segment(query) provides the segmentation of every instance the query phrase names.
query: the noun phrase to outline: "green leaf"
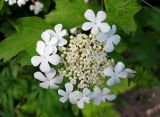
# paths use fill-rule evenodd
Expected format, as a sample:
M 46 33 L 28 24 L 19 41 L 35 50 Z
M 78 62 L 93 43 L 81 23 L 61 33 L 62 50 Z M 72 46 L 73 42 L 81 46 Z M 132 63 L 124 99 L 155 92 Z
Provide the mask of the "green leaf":
M 140 10 L 140 6 L 137 4 L 136 0 L 104 0 L 105 2 L 106 10 L 108 17 L 108 21 L 117 25 L 122 28 L 124 32 L 128 34 L 132 33 L 136 31 L 136 26 L 137 28 L 134 18 L 135 14 Z
M 51 24 L 55 24 L 60 23 L 64 25 L 66 29 L 67 28 L 72 28 L 76 26 L 81 25 L 84 21 L 85 23 L 84 13 L 85 11 L 88 7 L 86 3 L 85 4 L 84 0 L 56 0 L 55 3 L 56 1 L 56 6 L 55 10 L 52 11 L 45 17 L 46 21 L 50 23 Z
M 157 61 L 158 63 L 158 55 L 157 44 L 156 46 L 157 41 L 159 38 L 159 33 L 147 31 L 148 32 L 143 32 L 141 29 L 140 32 L 139 30 L 131 40 L 132 41 L 132 45 L 129 46 L 132 48 L 128 48 L 133 52 L 135 52 L 137 58 L 136 58 L 141 64 L 143 66 L 150 69 L 151 68 L 156 68 L 158 64 Z M 134 47 L 133 45 L 134 42 Z
M 83 117 L 119 117 L 120 116 L 118 112 L 113 109 L 112 104 L 113 103 L 107 102 L 103 103 L 101 103 L 101 104 L 97 106 L 92 103 L 88 104 L 85 105 L 83 110 L 82 111 Z
M 4 0 L 0 0 L 0 11 L 2 9 L 4 4 Z
M 147 25 L 152 27 L 158 31 L 160 32 L 160 13 L 152 9 L 146 9 L 146 11 L 145 12 L 149 14 L 150 14 L 152 19 L 147 22 Z
M 17 31 L 18 32 L 14 34 L 7 38 L 3 41 L 0 44 L 0 59 L 4 59 L 4 61 L 8 60 L 12 58 L 18 54 L 18 53 L 23 52 L 23 56 L 21 56 L 22 61 L 23 59 L 22 63 L 29 62 L 31 57 L 36 54 L 35 50 L 37 41 L 40 39 L 41 34 L 45 29 L 50 28 L 50 25 L 43 20 L 43 19 L 36 17 L 24 17 L 26 18 L 21 18 L 14 24 Z

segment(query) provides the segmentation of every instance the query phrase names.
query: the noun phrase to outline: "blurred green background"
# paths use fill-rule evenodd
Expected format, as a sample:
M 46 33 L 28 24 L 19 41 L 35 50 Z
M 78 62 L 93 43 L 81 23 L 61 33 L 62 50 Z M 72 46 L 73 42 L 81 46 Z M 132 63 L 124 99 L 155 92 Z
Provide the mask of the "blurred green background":
M 154 109 L 159 107 L 160 101 L 160 23 L 160 1 L 158 0 L 103 0 L 92 0 L 87 4 L 82 0 L 41 0 L 44 4 L 44 9 L 38 16 L 34 16 L 34 14 L 28 10 L 28 6 L 29 2 L 24 6 L 20 8 L 15 5 L 10 7 L 4 0 L 0 0 L 0 117 L 148 117 L 160 117 L 160 109 Z M 40 39 L 40 35 L 45 29 L 53 27 L 55 24 L 60 23 L 64 24 L 65 28 L 71 28 L 75 26 L 80 26 L 85 20 L 83 17 L 83 13 L 87 8 L 91 8 L 97 11 L 102 9 L 107 11 L 107 21 L 111 24 L 116 24 L 118 28 L 118 33 L 122 38 L 121 43 L 117 46 L 115 51 L 109 55 L 117 61 L 122 61 L 129 67 L 137 71 L 136 77 L 128 80 L 123 80 L 123 82 L 113 87 L 111 87 L 114 93 L 118 95 L 116 100 L 110 103 L 108 102 L 104 103 L 99 106 L 95 106 L 91 104 L 85 106 L 84 110 L 80 110 L 75 106 L 68 103 L 63 104 L 59 102 L 59 97 L 56 90 L 46 90 L 39 87 L 38 82 L 33 78 L 33 74 L 36 70 L 30 63 L 30 59 L 35 53 L 35 46 L 38 39 Z

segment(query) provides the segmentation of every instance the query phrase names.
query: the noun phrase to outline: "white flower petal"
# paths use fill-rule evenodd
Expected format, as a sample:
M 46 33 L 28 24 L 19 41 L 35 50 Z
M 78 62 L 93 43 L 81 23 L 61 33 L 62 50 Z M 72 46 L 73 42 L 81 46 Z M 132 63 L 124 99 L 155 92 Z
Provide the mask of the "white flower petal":
M 72 92 L 73 90 L 73 85 L 71 83 L 67 83 L 65 84 L 66 92 Z
M 62 83 L 63 79 L 63 76 L 57 76 L 53 79 L 55 83 L 55 84 L 59 84 Z
M 121 71 L 123 72 L 118 73 L 118 77 L 121 78 L 127 78 L 128 74 L 126 71 Z
M 83 94 L 86 96 L 88 96 L 91 92 L 88 88 L 84 88 L 83 90 Z
M 106 99 L 109 101 L 113 101 L 116 97 L 116 95 L 110 95 L 112 94 L 108 95 L 107 94 Z
M 117 30 L 116 25 L 112 25 L 111 31 L 111 35 L 114 35 L 115 34 Z
M 57 47 L 55 46 L 53 46 L 53 54 L 56 54 L 57 52 Z
M 45 60 L 44 59 L 40 65 L 40 69 L 42 72 L 46 72 L 50 71 L 50 67 L 48 61 Z
M 115 67 L 115 73 L 118 73 L 123 71 L 125 67 L 125 66 L 122 62 L 118 62 L 116 66 Z
M 101 93 L 101 91 L 99 87 L 95 86 L 94 89 L 94 93 L 97 94 Z
M 48 79 L 52 79 L 56 74 L 56 70 L 53 68 L 51 68 L 50 71 L 45 73 L 45 74 Z
M 92 22 L 95 22 L 96 21 L 95 14 L 93 11 L 94 10 L 88 9 L 85 13 L 84 15 L 86 19 Z
M 104 33 L 100 32 L 96 37 L 96 38 L 99 42 L 103 42 L 107 41 L 107 35 Z
M 49 88 L 54 89 L 58 89 L 59 87 L 59 86 L 55 84 L 53 80 L 54 80 L 53 78 L 50 82 Z M 52 83 L 52 81 L 53 81 L 53 82 Z
M 80 109 L 82 109 L 84 107 L 84 103 L 83 100 L 80 100 L 80 102 L 79 100 L 77 104 Z
M 107 81 L 107 85 L 110 86 L 111 86 L 120 82 L 120 79 L 118 78 L 111 78 Z
M 85 22 L 82 26 L 82 28 L 85 32 L 86 31 L 90 30 L 94 25 L 94 24 L 90 22 Z
M 100 23 L 98 26 L 103 33 L 107 33 L 110 29 L 110 27 L 108 23 Z
M 64 29 L 60 32 L 60 37 L 63 37 L 67 35 L 67 31 L 68 30 Z
M 59 95 L 64 97 L 65 95 L 66 97 L 66 92 L 60 89 L 59 88 L 58 93 Z
M 58 100 L 60 100 L 60 102 L 65 103 L 68 99 L 68 97 L 62 97 Z
M 112 68 L 105 68 L 104 71 L 104 75 L 107 76 L 111 77 L 115 77 L 115 75 Z
M 51 46 L 52 45 L 56 45 L 58 41 L 58 39 L 54 37 L 52 37 L 50 41 Z
M 50 38 L 54 37 L 56 34 L 53 30 L 49 29 L 47 29 L 46 32 L 48 32 L 50 34 Z
M 45 49 L 45 55 L 50 55 L 53 51 L 53 47 L 49 46 L 48 45 Z
M 58 46 L 63 46 L 67 44 L 67 40 L 63 38 L 62 38 L 58 40 Z
M 128 76 L 127 77 L 131 78 L 135 76 L 136 73 L 137 72 L 131 69 L 128 68 L 124 70 L 128 73 Z
M 113 39 L 113 43 L 116 45 L 118 45 L 120 41 L 120 39 L 121 39 L 119 35 L 113 35 L 111 38 L 112 41 Z
M 48 57 L 48 61 L 52 64 L 55 65 L 59 64 L 60 60 L 60 56 L 58 54 L 54 54 Z
M 62 28 L 62 24 L 58 24 L 56 26 L 55 24 L 54 30 L 57 31 L 55 32 L 59 34 L 61 32 Z
M 82 93 L 79 91 L 75 91 L 73 92 L 69 95 L 69 99 L 72 104 L 76 104 L 80 99 L 82 97 Z
M 94 98 L 94 104 L 96 105 L 100 105 L 101 101 L 101 99 L 100 98 L 96 98 L 95 100 Z
M 44 82 L 39 84 L 40 87 L 47 89 L 49 88 L 49 84 L 48 81 L 46 81 Z
M 41 34 L 41 38 L 43 39 L 46 44 L 50 44 L 49 43 L 51 37 L 50 34 L 46 31 Z
M 103 11 L 98 11 L 96 18 L 96 22 L 99 23 L 105 20 L 106 18 L 106 13 Z
M 112 52 L 114 50 L 114 46 L 112 42 L 107 41 L 105 48 L 104 48 L 106 52 Z
M 110 93 L 110 89 L 106 88 L 103 88 L 103 92 L 102 90 L 103 94 L 107 94 Z
M 34 56 L 31 58 L 31 62 L 33 66 L 37 66 L 42 62 L 42 58 L 39 56 Z
M 47 80 L 45 76 L 40 72 L 36 72 L 35 71 L 34 76 L 37 80 L 43 81 L 46 81 Z
M 91 30 L 91 33 L 95 35 L 97 35 L 99 32 L 98 26 L 96 25 L 95 24 Z
M 37 54 L 44 55 L 45 45 L 46 44 L 42 41 L 38 41 L 37 44 L 36 51 L 39 53 Z

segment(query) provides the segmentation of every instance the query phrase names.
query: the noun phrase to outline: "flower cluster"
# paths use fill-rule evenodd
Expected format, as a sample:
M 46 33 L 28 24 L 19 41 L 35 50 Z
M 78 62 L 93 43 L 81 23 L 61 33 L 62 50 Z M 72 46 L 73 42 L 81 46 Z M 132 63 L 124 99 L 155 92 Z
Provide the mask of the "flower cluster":
M 29 1 L 33 2 L 32 3 L 29 7 L 30 10 L 33 11 L 35 15 L 39 14 L 39 12 L 41 12 L 44 6 L 40 1 L 30 0 L 6 0 L 4 1 L 8 2 L 9 5 L 12 5 L 17 4 L 20 8 L 23 4 L 24 5 Z
M 85 103 L 90 103 L 88 102 L 93 101 L 95 105 L 99 105 L 101 102 L 110 101 L 114 100 L 117 96 L 113 94 L 110 94 L 111 90 L 106 87 L 108 86 L 115 85 L 120 82 L 120 80 L 125 78 L 134 77 L 135 71 L 125 67 L 125 65 L 121 62 L 115 63 L 114 59 L 107 54 L 114 50 L 115 45 L 119 44 L 120 40 L 120 36 L 116 34 L 116 26 L 114 25 L 110 26 L 108 23 L 104 22 L 106 18 L 106 13 L 102 11 L 97 12 L 97 16 L 90 8 L 84 14 L 85 18 L 90 21 L 84 23 L 82 26 L 83 34 L 76 28 L 71 29 L 69 34 L 64 28 L 63 30 L 62 24 L 55 25 L 54 30 L 49 29 L 43 32 L 41 36 L 42 40 L 38 41 L 37 44 L 36 50 L 39 55 L 32 57 L 31 62 L 34 66 L 39 66 L 40 71 L 34 73 L 34 77 L 41 82 L 39 86 L 46 89 L 49 88 L 54 89 L 58 89 L 58 94 L 61 96 L 60 101 L 63 103 L 69 100 L 72 104 L 76 104 L 79 108 L 83 108 Z M 59 89 L 59 85 L 63 82 L 63 79 L 66 79 L 65 86 L 65 90 Z M 88 34 L 88 32 L 90 29 L 92 33 Z

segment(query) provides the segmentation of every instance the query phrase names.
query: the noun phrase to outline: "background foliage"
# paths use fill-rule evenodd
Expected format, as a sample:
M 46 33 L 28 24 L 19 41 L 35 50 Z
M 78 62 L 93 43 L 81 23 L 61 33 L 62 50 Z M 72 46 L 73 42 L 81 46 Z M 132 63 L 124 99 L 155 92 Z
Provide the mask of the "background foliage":
M 147 88 L 147 89 L 155 87 L 159 85 L 160 67 L 159 63 L 160 59 L 160 13 L 160 9 L 158 0 L 146 1 L 152 4 L 154 8 L 149 7 L 141 1 L 131 0 L 92 0 L 87 4 L 82 0 L 41 0 L 44 4 L 44 10 L 37 16 L 30 12 L 27 5 L 20 8 L 15 5 L 10 7 L 4 0 L 0 0 L 0 87 L 0 117 L 51 117 L 64 117 L 70 117 L 74 116 L 79 117 L 83 116 L 86 117 L 118 117 L 121 115 L 112 107 L 113 103 L 107 102 L 99 106 L 90 105 L 86 105 L 84 109 L 80 110 L 75 106 L 68 104 L 61 104 L 58 99 L 57 92 L 53 90 L 45 90 L 39 87 L 37 82 L 32 75 L 36 69 L 31 66 L 30 59 L 36 53 L 35 51 L 36 43 L 40 38 L 41 33 L 46 29 L 51 28 L 57 23 L 61 23 L 68 29 L 76 26 L 80 27 L 85 20 L 83 14 L 86 9 L 90 8 L 96 11 L 101 10 L 106 10 L 107 14 L 107 21 L 111 24 L 116 24 L 118 27 L 118 33 L 121 35 L 122 39 L 121 43 L 117 46 L 115 52 L 109 55 L 113 57 L 118 61 L 124 61 L 126 65 L 136 70 L 138 75 L 133 79 L 125 80 L 119 85 L 112 87 L 113 91 L 117 94 L 122 93 L 129 89 L 140 90 L 143 88 Z

